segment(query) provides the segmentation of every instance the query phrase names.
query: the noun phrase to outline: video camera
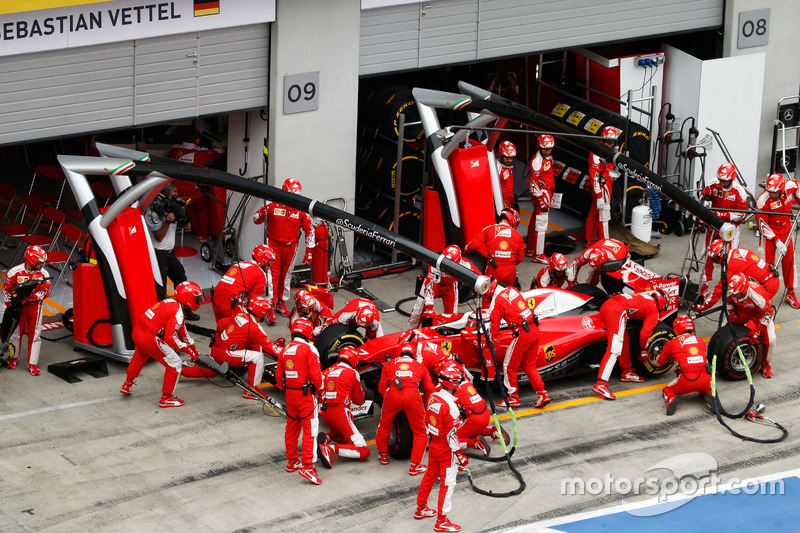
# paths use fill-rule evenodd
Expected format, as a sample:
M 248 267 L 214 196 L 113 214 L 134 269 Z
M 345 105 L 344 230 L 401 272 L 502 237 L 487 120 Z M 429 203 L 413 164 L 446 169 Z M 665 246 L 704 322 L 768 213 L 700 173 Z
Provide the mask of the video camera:
M 171 197 L 162 193 L 158 194 L 151 204 L 151 208 L 159 217 L 164 218 L 171 213 L 174 215 L 174 222 L 178 228 L 182 228 L 186 226 L 190 223 L 191 218 L 186 215 L 186 209 L 187 201 L 178 197 Z

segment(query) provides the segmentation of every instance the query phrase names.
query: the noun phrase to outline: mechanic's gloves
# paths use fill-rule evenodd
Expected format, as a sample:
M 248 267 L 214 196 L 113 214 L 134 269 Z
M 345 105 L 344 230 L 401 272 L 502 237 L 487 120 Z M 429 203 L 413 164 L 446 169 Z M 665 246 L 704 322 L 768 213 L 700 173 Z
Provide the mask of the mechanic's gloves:
M 303 264 L 306 265 L 311 264 L 313 259 L 313 255 L 312 251 L 308 250 L 307 249 L 303 260 Z
M 775 243 L 775 247 L 777 251 L 778 252 L 782 255 L 785 255 L 787 251 L 787 247 L 782 240 L 776 238 Z
M 700 304 L 698 304 L 692 307 L 692 310 L 699 313 L 699 312 L 703 312 L 709 309 L 711 309 L 710 308 L 712 304 L 710 300 L 708 302 Z
M 648 359 L 650 355 L 648 350 L 646 349 L 642 350 L 639 356 L 640 361 L 644 361 Z
M 747 336 L 748 343 L 751 345 L 756 346 L 759 344 L 760 340 L 760 336 L 758 331 L 750 331 Z
M 255 224 L 260 224 L 265 222 L 267 218 L 269 210 L 267 204 L 256 211 L 253 216 Z
M 193 344 L 188 346 L 187 346 L 185 350 L 184 351 L 190 356 L 193 361 L 197 361 L 198 356 L 200 355 L 195 345 Z
M 458 464 L 461 468 L 468 466 L 469 462 L 469 458 L 466 456 L 460 450 L 455 452 L 454 453 L 455 457 Z

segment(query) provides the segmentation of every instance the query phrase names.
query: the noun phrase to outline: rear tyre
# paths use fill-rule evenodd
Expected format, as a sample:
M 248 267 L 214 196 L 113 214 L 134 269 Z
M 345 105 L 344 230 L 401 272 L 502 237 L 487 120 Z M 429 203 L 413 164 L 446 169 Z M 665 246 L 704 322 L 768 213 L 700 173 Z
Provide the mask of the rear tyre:
M 405 413 L 401 411 L 395 417 L 389 439 L 389 454 L 395 459 L 406 459 L 410 458 L 413 444 L 413 433 Z
M 708 346 L 708 358 L 710 362 L 716 353 L 717 361 L 716 367 L 722 377 L 733 380 L 741 380 L 746 378 L 745 367 L 739 354 L 738 346 L 751 373 L 755 373 L 761 366 L 763 360 L 764 346 L 762 342 L 752 343 L 749 337 L 750 330 L 742 324 L 732 324 L 733 332 L 730 325 L 724 326 L 713 335 Z
M 658 322 L 649 338 L 649 344 L 648 349 L 649 355 L 647 359 L 642 361 L 638 358 L 641 351 L 636 333 L 640 329 L 636 328 L 629 330 L 631 353 L 631 358 L 633 365 L 637 372 L 645 376 L 656 376 L 664 373 L 673 367 L 674 362 L 671 360 L 662 365 L 658 365 L 656 361 L 661 354 L 667 342 L 675 337 L 674 330 L 662 322 Z
M 333 324 L 325 328 L 315 339 L 314 344 L 320 356 L 320 363 L 323 370 L 334 364 L 338 359 L 338 352 L 340 348 L 347 345 L 357 347 L 363 345 L 365 341 L 358 331 L 351 327 L 343 324 Z

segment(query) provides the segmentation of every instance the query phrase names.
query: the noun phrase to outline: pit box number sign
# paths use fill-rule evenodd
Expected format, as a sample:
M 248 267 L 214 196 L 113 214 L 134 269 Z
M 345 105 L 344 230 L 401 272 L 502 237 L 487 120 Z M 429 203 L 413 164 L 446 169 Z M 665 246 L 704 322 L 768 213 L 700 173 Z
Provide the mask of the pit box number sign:
M 284 76 L 284 101 L 283 110 L 284 114 L 290 114 L 317 110 L 319 99 L 319 71 L 306 73 L 290 75 Z

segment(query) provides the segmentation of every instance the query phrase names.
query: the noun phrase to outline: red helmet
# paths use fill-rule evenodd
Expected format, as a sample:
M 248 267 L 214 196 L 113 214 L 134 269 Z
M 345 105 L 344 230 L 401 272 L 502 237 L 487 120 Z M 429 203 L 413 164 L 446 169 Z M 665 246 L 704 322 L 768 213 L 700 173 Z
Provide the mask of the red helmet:
M 270 301 L 266 298 L 262 296 L 257 296 L 250 299 L 248 305 L 248 309 L 251 314 L 260 320 L 264 318 L 267 315 L 268 311 L 272 305 Z
M 288 178 L 283 182 L 282 188 L 284 191 L 288 191 L 296 194 L 300 194 L 302 192 L 302 188 L 300 182 L 296 179 L 292 178 Z
M 189 308 L 191 310 L 197 310 L 204 299 L 203 291 L 198 283 L 191 281 L 184 281 L 175 288 L 176 297 L 177 301 Z
M 731 163 L 723 163 L 719 168 L 717 173 L 717 177 L 719 181 L 728 184 L 736 178 L 737 174 L 735 166 Z
M 712 241 L 709 247 L 708 253 L 708 257 L 712 262 L 717 263 L 721 263 L 723 256 L 724 243 L 722 239 L 717 239 Z
M 265 244 L 259 244 L 254 248 L 252 253 L 252 257 L 259 266 L 264 267 L 268 266 L 276 257 L 274 251 L 270 247 Z
M 461 261 L 462 256 L 461 249 L 456 245 L 451 245 L 445 248 L 444 252 L 445 257 L 457 263 Z
M 682 315 L 675 318 L 673 322 L 673 330 L 676 335 L 680 335 L 688 332 L 693 333 L 695 328 L 693 320 L 690 316 Z
M 290 325 L 290 330 L 293 337 L 298 336 L 303 336 L 307 341 L 312 341 L 314 337 L 313 333 L 314 327 L 310 320 L 303 317 L 299 317 L 292 321 Z
M 368 305 L 360 308 L 357 312 L 355 318 L 356 324 L 361 327 L 365 327 L 369 324 L 373 322 L 377 318 L 375 310 L 372 305 Z
M 662 312 L 667 310 L 669 302 L 669 298 L 663 290 L 659 289 L 651 292 L 650 295 L 654 300 L 656 304 L 657 309 Z
M 614 128 L 610 126 L 607 126 L 602 129 L 601 136 L 606 139 L 616 140 L 618 136 L 619 132 Z
M 552 135 L 541 134 L 543 135 L 539 135 L 538 139 L 539 149 L 552 149 L 555 143 Z
M 338 354 L 338 360 L 341 362 L 345 362 L 351 366 L 352 368 L 356 368 L 359 358 L 358 352 L 356 348 L 352 346 L 347 345 L 340 348 Z
M 551 256 L 550 261 L 550 270 L 554 272 L 566 272 L 569 263 L 566 257 L 561 253 L 556 252 Z
M 455 366 L 451 364 L 439 371 L 438 376 L 440 382 L 444 388 L 450 391 L 456 391 L 462 380 L 462 376 L 460 371 Z
M 407 356 L 413 358 L 415 357 L 415 350 L 413 345 L 407 342 L 403 342 L 405 343 L 400 343 L 398 350 L 398 356 Z
M 35 267 L 37 264 L 46 262 L 48 257 L 46 251 L 42 247 L 35 245 L 31 245 L 26 249 L 25 254 L 25 263 L 31 267 Z
M 588 262 L 589 266 L 594 269 L 598 269 L 601 265 L 609 260 L 608 253 L 607 251 L 601 248 L 602 249 L 596 249 L 591 252 Z
M 730 277 L 728 285 L 728 290 L 730 295 L 735 297 L 742 296 L 746 293 L 749 287 L 749 281 L 747 276 L 740 273 L 736 273 Z
M 295 306 L 300 312 L 304 314 L 308 314 L 317 304 L 317 300 L 312 293 L 304 289 L 300 289 L 295 295 Z
M 498 153 L 500 157 L 507 158 L 511 158 L 515 157 L 517 153 L 516 148 L 514 144 L 508 141 L 502 141 L 498 147 Z
M 766 190 L 769 192 L 783 192 L 785 181 L 784 177 L 780 174 L 772 174 L 767 178 L 766 185 Z
M 501 211 L 500 216 L 501 220 L 506 220 L 510 224 L 512 228 L 517 228 L 519 225 L 521 220 L 519 215 L 517 211 L 510 207 L 506 207 Z

